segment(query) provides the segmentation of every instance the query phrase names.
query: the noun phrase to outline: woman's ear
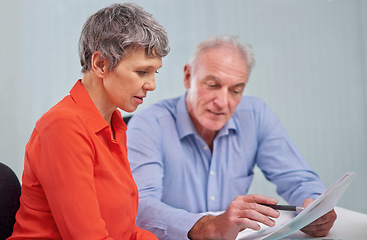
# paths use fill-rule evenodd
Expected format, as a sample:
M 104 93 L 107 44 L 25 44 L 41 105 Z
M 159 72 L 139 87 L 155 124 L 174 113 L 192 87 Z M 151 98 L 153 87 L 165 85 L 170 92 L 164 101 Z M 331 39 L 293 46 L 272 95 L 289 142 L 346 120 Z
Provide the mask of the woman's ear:
M 107 59 L 103 57 L 101 52 L 97 51 L 93 53 L 91 63 L 92 69 L 93 71 L 98 77 L 103 78 L 106 73 L 108 73 L 109 67 L 109 63 Z
M 184 67 L 184 85 L 186 89 L 189 89 L 190 88 L 191 80 L 191 71 L 192 69 L 190 65 L 188 64 L 187 63 Z

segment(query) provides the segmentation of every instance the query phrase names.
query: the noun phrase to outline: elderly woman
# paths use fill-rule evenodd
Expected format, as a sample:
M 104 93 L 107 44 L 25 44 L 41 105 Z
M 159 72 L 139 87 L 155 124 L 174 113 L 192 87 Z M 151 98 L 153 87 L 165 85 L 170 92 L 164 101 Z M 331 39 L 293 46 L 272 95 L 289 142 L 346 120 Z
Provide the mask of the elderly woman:
M 138 191 L 132 176 L 127 158 L 125 124 L 117 107 L 131 113 L 142 103 L 148 92 L 155 90 L 155 73 L 162 65 L 162 59 L 169 51 L 167 35 L 162 26 L 157 23 L 155 19 L 141 8 L 133 4 L 115 4 L 97 12 L 88 19 L 82 31 L 79 44 L 79 50 L 83 74 L 83 78 L 78 80 L 68 95 L 40 118 L 26 147 L 25 162 L 22 183 L 21 206 L 17 213 L 13 234 L 10 239 L 157 239 L 151 232 L 140 229 L 134 224 L 138 206 Z

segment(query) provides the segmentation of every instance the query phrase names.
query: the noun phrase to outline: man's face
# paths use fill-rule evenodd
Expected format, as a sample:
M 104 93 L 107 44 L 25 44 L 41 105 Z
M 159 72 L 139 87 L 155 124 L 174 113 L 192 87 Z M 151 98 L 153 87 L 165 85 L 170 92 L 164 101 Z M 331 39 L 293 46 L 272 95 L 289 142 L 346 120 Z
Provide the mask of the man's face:
M 199 133 L 210 131 L 216 132 L 221 129 L 232 116 L 238 104 L 241 100 L 248 76 L 248 71 L 246 62 L 241 55 L 231 48 L 216 48 L 207 50 L 200 55 L 193 69 L 190 65 L 185 65 L 185 75 L 184 84 L 187 89 L 186 106 L 195 126 Z

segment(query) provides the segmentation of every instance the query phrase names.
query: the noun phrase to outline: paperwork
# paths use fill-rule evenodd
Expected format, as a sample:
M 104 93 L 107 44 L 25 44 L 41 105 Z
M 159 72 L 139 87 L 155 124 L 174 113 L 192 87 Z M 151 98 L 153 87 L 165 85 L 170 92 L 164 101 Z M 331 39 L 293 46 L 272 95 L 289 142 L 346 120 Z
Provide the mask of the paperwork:
M 268 227 L 262 224 L 261 227 L 262 227 L 260 231 L 254 231 L 250 229 L 247 229 L 239 233 L 236 239 L 238 240 L 243 239 L 249 240 L 256 239 L 276 240 L 285 237 L 302 228 L 325 214 L 333 209 L 343 194 L 354 178 L 356 174 L 353 172 L 349 172 L 341 177 L 307 207 L 296 216 L 290 218 L 289 214 L 295 214 L 291 212 L 282 212 L 280 218 L 276 219 L 276 225 L 273 227 Z

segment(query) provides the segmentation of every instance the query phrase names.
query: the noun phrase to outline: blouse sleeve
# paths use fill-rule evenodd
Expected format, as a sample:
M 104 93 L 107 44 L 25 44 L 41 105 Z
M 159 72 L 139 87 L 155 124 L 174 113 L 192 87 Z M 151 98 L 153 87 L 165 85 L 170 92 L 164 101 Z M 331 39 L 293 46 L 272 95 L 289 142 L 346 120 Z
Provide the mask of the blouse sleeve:
M 136 235 L 134 239 L 135 240 L 157 240 L 157 237 L 152 233 L 146 230 L 140 228 L 136 226 L 135 227 L 135 231 Z
M 110 239 L 105 224 L 100 214 L 94 181 L 94 146 L 90 140 L 85 126 L 74 119 L 67 119 L 58 119 L 35 129 L 28 144 L 25 158 L 27 163 L 32 162 L 31 167 L 35 173 L 47 199 L 52 216 L 63 239 Z

